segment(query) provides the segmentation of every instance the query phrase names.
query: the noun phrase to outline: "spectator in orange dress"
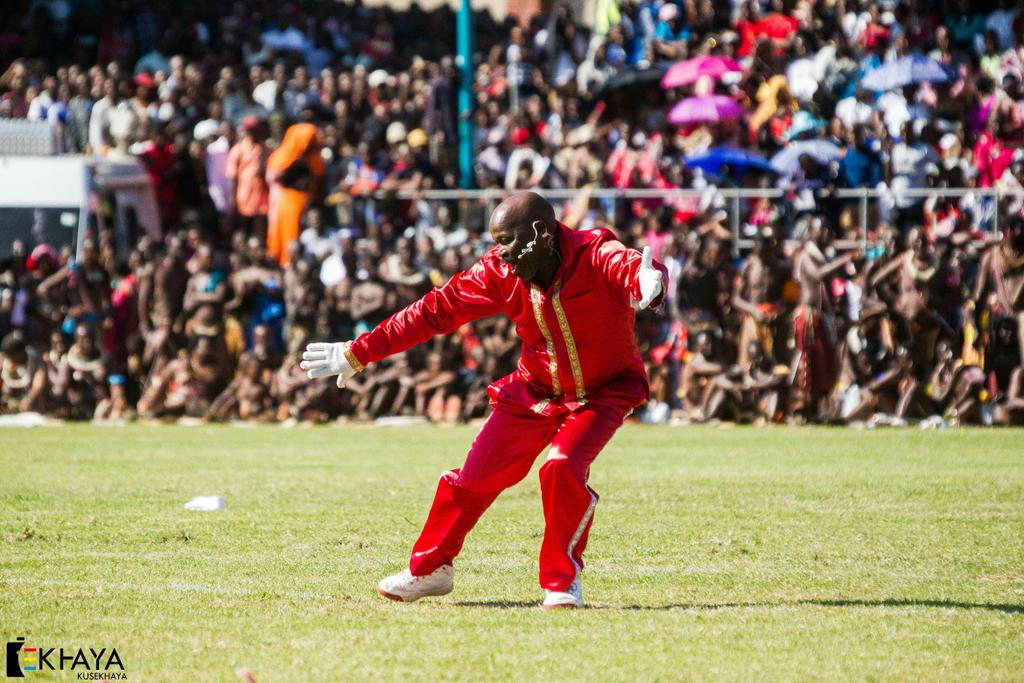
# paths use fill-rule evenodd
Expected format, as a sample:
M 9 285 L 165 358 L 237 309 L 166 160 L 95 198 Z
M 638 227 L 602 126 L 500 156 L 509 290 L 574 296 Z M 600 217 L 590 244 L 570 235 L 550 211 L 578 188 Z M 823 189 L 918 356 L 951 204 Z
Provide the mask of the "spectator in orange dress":
M 270 186 L 267 245 L 267 255 L 283 266 L 288 262 L 288 244 L 298 239 L 300 228 L 300 219 L 325 171 L 325 166 L 320 154 L 320 136 L 316 125 L 308 123 L 299 123 L 288 128 L 280 147 L 271 154 L 267 163 L 267 180 Z

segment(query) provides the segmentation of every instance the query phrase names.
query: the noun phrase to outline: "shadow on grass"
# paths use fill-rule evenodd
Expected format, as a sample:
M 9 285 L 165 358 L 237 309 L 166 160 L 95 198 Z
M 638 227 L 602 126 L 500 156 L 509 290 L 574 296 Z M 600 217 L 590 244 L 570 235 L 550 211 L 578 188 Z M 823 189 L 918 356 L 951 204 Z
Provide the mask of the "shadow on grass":
M 796 604 L 816 605 L 830 607 L 921 607 L 949 609 L 991 610 L 1011 614 L 1024 614 L 1024 605 L 1018 604 L 986 603 L 976 603 L 957 601 L 917 599 L 897 599 L 889 598 L 878 600 L 859 600 L 855 599 L 845 600 L 840 599 L 832 600 L 810 600 L 796 601 Z
M 680 603 L 661 605 L 588 605 L 586 609 L 603 610 L 632 611 L 703 610 L 710 611 L 743 608 L 770 608 L 800 606 L 847 607 L 899 607 L 951 609 L 988 610 L 1012 614 L 1024 614 L 1024 604 L 976 603 L 954 601 L 918 599 L 898 599 L 890 598 L 877 600 L 855 599 L 813 599 L 771 602 L 695 603 Z M 462 607 L 475 607 L 497 609 L 516 609 L 539 608 L 539 602 L 515 601 L 462 601 L 453 604 Z

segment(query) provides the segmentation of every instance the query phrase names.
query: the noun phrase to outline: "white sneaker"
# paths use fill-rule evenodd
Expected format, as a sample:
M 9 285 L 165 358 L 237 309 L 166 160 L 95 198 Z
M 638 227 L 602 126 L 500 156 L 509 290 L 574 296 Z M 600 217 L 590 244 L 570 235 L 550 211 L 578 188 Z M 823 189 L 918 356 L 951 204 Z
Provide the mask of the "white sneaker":
M 541 607 L 546 610 L 564 608 L 581 608 L 584 606 L 580 572 L 577 571 L 575 579 L 565 591 L 557 591 L 547 590 L 545 599 Z
M 382 579 L 377 586 L 377 591 L 381 596 L 397 601 L 411 602 L 426 596 L 441 596 L 450 593 L 453 588 L 454 568 L 450 565 L 443 565 L 430 574 L 423 576 L 413 576 L 408 568 L 394 575 Z

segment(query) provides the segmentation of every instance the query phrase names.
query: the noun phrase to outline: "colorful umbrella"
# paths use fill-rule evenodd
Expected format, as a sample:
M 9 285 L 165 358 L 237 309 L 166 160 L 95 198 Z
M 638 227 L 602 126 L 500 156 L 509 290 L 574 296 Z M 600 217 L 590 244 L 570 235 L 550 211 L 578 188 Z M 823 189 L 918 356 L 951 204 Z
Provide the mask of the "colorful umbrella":
M 833 143 L 820 139 L 793 142 L 771 158 L 771 166 L 782 175 L 794 175 L 799 168 L 800 156 L 809 155 L 821 163 L 828 163 L 839 158 L 841 149 Z
M 670 68 L 661 81 L 661 87 L 666 90 L 696 82 L 702 76 L 707 76 L 716 79 L 729 72 L 742 72 L 743 68 L 735 59 L 719 56 L 703 56 L 677 62 Z
M 729 97 L 720 95 L 710 95 L 710 96 L 686 98 L 680 101 L 673 107 L 668 116 L 669 122 L 675 125 L 684 125 L 696 122 L 712 122 L 740 117 L 745 111 L 743 107 Z
M 897 89 L 913 83 L 926 82 L 944 82 L 950 79 L 950 75 L 946 68 L 936 60 L 920 55 L 910 55 L 893 62 L 887 63 L 868 72 L 860 82 L 860 86 L 867 89 L 877 91 L 888 91 Z
M 603 97 L 613 92 L 646 88 L 655 84 L 660 80 L 664 73 L 664 69 L 659 67 L 638 68 L 634 67 L 627 67 L 617 72 L 605 82 L 597 93 L 599 97 Z
M 703 153 L 684 158 L 686 165 L 693 168 L 699 168 L 707 173 L 719 175 L 723 166 L 741 175 L 748 170 L 753 171 L 776 172 L 770 162 L 760 155 L 737 148 L 723 147 L 714 147 Z

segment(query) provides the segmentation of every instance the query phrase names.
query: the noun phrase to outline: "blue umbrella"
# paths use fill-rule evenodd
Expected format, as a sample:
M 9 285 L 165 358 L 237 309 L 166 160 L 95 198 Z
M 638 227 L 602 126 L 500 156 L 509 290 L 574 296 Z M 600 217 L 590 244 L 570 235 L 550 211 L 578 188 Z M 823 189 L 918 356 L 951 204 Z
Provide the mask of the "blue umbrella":
M 950 74 L 946 68 L 936 60 L 920 55 L 910 55 L 902 58 L 894 62 L 890 62 L 868 72 L 861 81 L 861 87 L 876 91 L 889 91 L 901 88 L 912 83 L 927 82 L 944 82 L 950 79 Z
M 705 173 L 719 174 L 722 166 L 728 166 L 730 170 L 737 171 L 741 174 L 749 170 L 754 171 L 776 172 L 768 160 L 756 154 L 741 149 L 726 147 L 709 148 L 706 152 L 685 158 L 685 162 L 689 167 L 702 169 Z

